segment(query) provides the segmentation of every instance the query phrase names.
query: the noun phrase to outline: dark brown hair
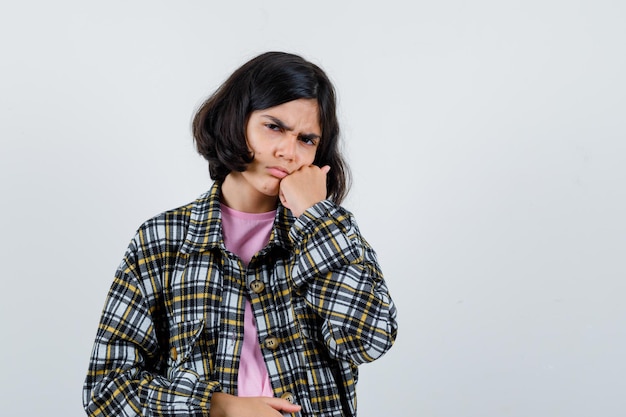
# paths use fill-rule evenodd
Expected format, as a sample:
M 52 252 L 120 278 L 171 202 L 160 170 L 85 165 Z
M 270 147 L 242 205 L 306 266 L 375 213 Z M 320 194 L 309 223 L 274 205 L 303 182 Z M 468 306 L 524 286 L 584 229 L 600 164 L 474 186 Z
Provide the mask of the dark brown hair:
M 324 71 L 314 64 L 297 55 L 281 52 L 267 52 L 252 59 L 235 71 L 201 106 L 194 117 L 192 127 L 194 139 L 198 152 L 208 161 L 210 175 L 213 180 L 222 181 L 232 171 L 244 172 L 253 158 L 248 148 L 245 135 L 247 120 L 253 111 L 266 109 L 297 99 L 316 99 L 319 107 L 319 121 L 322 133 L 314 164 L 320 166 L 329 165 L 331 168 L 327 177 L 328 197 L 339 205 L 348 192 L 350 177 L 349 170 L 339 150 L 339 127 L 336 111 L 336 96 L 334 88 Z

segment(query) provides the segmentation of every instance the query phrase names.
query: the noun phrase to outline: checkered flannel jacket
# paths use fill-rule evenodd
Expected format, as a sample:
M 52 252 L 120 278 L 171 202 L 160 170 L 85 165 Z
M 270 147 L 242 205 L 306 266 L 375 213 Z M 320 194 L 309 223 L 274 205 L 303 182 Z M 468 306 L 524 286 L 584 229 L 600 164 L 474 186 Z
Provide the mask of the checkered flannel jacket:
M 249 298 L 255 315 L 259 340 L 275 396 L 285 398 L 303 407 L 295 416 L 356 416 L 357 365 L 380 358 L 392 345 L 397 332 L 396 309 L 390 297 L 374 252 L 361 235 L 351 213 L 327 200 L 319 202 L 296 220 L 286 208 L 279 206 L 269 244 L 255 255 L 247 267 L 233 254 L 225 249 L 222 234 L 218 183 L 191 204 L 162 214 L 144 223 L 131 242 L 108 294 L 100 321 L 84 386 L 83 400 L 88 416 L 205 416 L 209 414 L 212 392 L 220 391 L 237 395 L 237 376 L 243 332 L 245 297 Z

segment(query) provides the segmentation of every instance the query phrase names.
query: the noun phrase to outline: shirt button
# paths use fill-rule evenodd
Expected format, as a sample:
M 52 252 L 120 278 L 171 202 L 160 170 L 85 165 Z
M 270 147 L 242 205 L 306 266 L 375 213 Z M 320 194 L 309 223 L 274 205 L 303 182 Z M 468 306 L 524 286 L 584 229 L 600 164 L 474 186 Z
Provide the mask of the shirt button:
M 285 392 L 285 393 L 281 395 L 281 399 L 283 399 L 293 404 L 295 403 L 295 398 L 293 394 L 289 392 Z
M 177 359 L 177 351 L 175 347 L 172 347 L 170 351 L 170 356 L 173 361 L 176 361 Z
M 258 280 L 254 280 L 250 285 L 250 287 L 254 293 L 259 294 L 265 289 L 265 285 L 262 281 Z
M 279 343 L 278 338 L 271 336 L 270 336 L 265 339 L 264 344 L 265 348 L 272 350 L 276 350 L 278 347 Z

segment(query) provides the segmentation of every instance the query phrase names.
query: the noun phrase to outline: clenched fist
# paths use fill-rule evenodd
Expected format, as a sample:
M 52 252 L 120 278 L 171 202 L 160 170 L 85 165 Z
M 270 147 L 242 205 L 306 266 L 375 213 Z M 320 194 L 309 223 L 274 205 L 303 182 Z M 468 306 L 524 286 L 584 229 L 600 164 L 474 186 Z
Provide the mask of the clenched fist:
M 279 190 L 279 194 L 280 200 L 283 205 L 291 210 L 295 217 L 299 217 L 302 213 L 315 204 L 327 198 L 327 189 L 326 185 L 327 175 L 331 167 L 327 165 L 322 167 L 311 165 L 302 167 L 283 178 L 280 183 Z

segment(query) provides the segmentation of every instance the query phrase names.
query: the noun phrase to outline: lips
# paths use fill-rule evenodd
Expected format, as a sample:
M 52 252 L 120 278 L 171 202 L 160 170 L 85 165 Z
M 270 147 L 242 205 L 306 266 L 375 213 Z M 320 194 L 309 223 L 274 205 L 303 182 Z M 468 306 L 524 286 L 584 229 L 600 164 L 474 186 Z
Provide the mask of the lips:
M 277 178 L 281 179 L 289 175 L 289 172 L 285 169 L 281 167 L 275 167 L 277 166 L 273 167 L 268 167 L 268 172 L 273 176 Z

